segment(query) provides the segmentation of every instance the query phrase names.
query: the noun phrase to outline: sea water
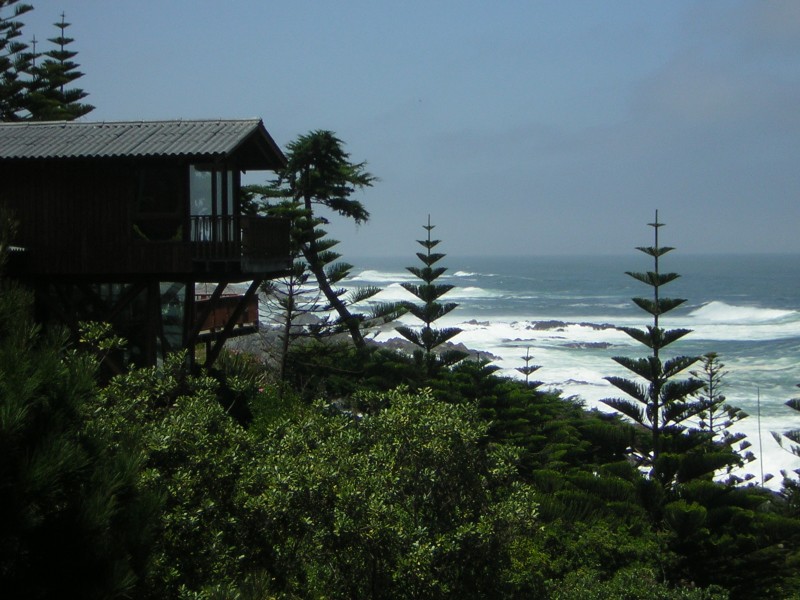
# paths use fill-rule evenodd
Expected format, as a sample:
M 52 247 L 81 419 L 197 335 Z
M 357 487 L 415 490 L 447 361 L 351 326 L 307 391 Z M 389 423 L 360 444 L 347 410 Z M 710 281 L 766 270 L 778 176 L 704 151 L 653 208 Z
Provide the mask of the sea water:
M 645 328 L 653 319 L 631 301 L 631 297 L 652 297 L 652 288 L 626 275 L 627 271 L 639 272 L 653 270 L 653 258 L 636 252 L 626 256 L 564 257 L 464 257 L 448 255 L 436 265 L 449 268 L 436 282 L 455 286 L 440 300 L 458 303 L 457 308 L 434 324 L 439 327 L 459 327 L 463 331 L 452 340 L 484 353 L 506 376 L 523 377 L 515 368 L 525 366 L 523 358 L 529 351 L 532 365 L 542 366 L 532 377 L 566 396 L 578 396 L 588 408 L 611 411 L 600 399 L 624 396 L 603 378 L 610 376 L 636 377 L 611 359 L 615 356 L 645 357 L 647 349 L 615 327 L 622 326 Z M 681 306 L 660 317 L 662 328 L 689 328 L 693 332 L 662 350 L 662 358 L 717 353 L 727 372 L 722 391 L 728 402 L 750 414 L 735 427 L 746 434 L 758 459 L 746 467 L 760 481 L 762 472 L 776 475 L 770 486 L 780 485 L 780 470 L 800 468 L 800 460 L 779 446 L 770 433 L 800 428 L 800 414 L 784 405 L 788 399 L 799 396 L 800 370 L 800 256 L 778 255 L 720 256 L 685 256 L 675 251 L 662 257 L 659 272 L 677 272 L 681 277 L 661 288 L 661 297 L 687 299 Z M 376 301 L 415 300 L 400 284 L 419 281 L 404 267 L 421 265 L 414 256 L 394 258 L 362 258 L 350 260 L 355 266 L 345 286 L 375 285 L 382 289 Z M 399 336 L 391 327 L 372 334 L 381 342 Z M 409 314 L 402 320 L 412 326 L 420 324 Z

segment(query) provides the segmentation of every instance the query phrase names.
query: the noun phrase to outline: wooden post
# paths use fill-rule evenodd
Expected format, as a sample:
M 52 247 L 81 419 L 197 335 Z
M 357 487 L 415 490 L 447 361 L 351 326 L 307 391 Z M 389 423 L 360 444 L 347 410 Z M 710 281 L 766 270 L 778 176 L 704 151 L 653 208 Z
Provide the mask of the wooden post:
M 263 279 L 254 279 L 245 294 L 241 297 L 239 302 L 229 318 L 223 330 L 217 339 L 213 347 L 207 354 L 206 359 L 205 366 L 210 367 L 219 355 L 226 341 L 251 299 L 257 291 Z

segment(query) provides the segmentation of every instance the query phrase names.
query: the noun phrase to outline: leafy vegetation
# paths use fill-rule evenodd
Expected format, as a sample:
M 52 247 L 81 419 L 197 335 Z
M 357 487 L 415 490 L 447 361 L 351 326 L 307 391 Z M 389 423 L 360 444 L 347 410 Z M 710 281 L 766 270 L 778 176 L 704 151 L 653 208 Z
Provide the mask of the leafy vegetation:
M 43 53 L 21 40 L 24 29 L 23 16 L 34 9 L 32 5 L 14 0 L 0 0 L 0 121 L 44 120 L 74 120 L 92 111 L 94 107 L 81 102 L 88 94 L 79 88 L 69 87 L 83 75 L 74 61 L 77 53 L 68 47 L 74 40 L 66 35 L 66 31 L 70 25 L 62 12 L 60 21 L 54 24 L 59 34 L 47 40 L 53 47 Z
M 753 461 L 756 457 L 748 449 L 751 445 L 742 432 L 735 433 L 730 430 L 734 424 L 749 416 L 741 409 L 726 403 L 726 397 L 722 394 L 722 390 L 727 372 L 717 353 L 712 352 L 706 354 L 700 358 L 701 370 L 691 371 L 692 376 L 702 381 L 705 385 L 694 394 L 702 409 L 697 415 L 697 424 L 701 432 L 709 432 L 713 441 L 723 444 L 732 448 L 742 464 Z M 728 474 L 734 465 L 728 465 Z
M 251 190 L 249 208 L 291 218 L 296 266 L 289 279 L 268 289 L 281 312 L 280 360 L 270 362 L 242 353 L 223 353 L 214 371 L 191 371 L 180 353 L 155 366 L 100 379 L 98 365 L 124 342 L 97 323 L 85 328 L 80 340 L 69 341 L 62 331 L 43 331 L 33 320 L 30 293 L 0 279 L 0 589 L 10 598 L 138 598 L 187 600 L 289 598 L 495 598 L 721 600 L 728 598 L 800 597 L 800 495 L 796 479 L 787 479 L 780 495 L 735 480 L 713 481 L 714 472 L 743 460 L 727 427 L 744 414 L 726 406 L 720 388 L 725 371 L 716 354 L 662 360 L 661 351 L 689 331 L 661 329 L 658 317 L 683 302 L 660 297 L 660 288 L 678 276 L 660 271 L 659 258 L 672 249 L 659 246 L 656 214 L 654 246 L 639 249 L 656 261 L 652 272 L 629 274 L 652 288 L 653 297 L 633 300 L 654 318 L 651 327 L 624 331 L 649 349 L 645 358 L 615 360 L 647 383 L 612 377 L 611 382 L 634 399 L 608 401 L 632 420 L 593 411 L 528 379 L 538 368 L 526 351 L 521 381 L 500 377 L 489 362 L 434 352 L 458 331 L 433 327 L 455 305 L 438 301 L 451 288 L 436 282 L 443 272 L 429 220 L 418 267 L 408 269 L 423 282 L 405 287 L 422 302 L 405 306 L 424 326 L 398 330 L 420 350 L 414 356 L 367 344 L 361 328 L 370 318 L 350 310 L 373 290 L 348 298 L 338 285 L 351 267 L 339 261 L 316 205 L 363 223 L 370 215 L 351 194 L 375 182 L 362 163 L 352 163 L 333 133 L 316 130 L 289 145 L 289 165 L 270 186 Z M 34 69 L 36 56 L 20 41 L 22 16 L 32 8 L 15 0 L 0 0 L 0 119 L 73 118 L 92 108 L 80 103 L 84 93 L 66 88 L 78 78 L 63 16 L 53 51 Z M 0 213 L 0 266 L 13 236 L 13 220 Z M 321 308 L 338 316 L 309 325 L 302 317 Z M 701 367 L 683 382 L 674 377 L 700 360 Z M 324 330 L 347 332 L 348 340 L 319 334 Z M 291 341 L 315 333 L 301 345 Z
M 294 286 L 284 294 L 283 306 L 291 308 L 298 292 L 298 286 L 304 285 L 306 269 L 314 275 L 318 289 L 327 301 L 322 311 L 334 311 L 338 316 L 334 326 L 348 332 L 357 348 L 363 348 L 365 344 L 361 329 L 365 316 L 352 311 L 352 306 L 374 295 L 379 290 L 372 288 L 358 290 L 345 299 L 345 291 L 335 286 L 349 273 L 352 265 L 339 261 L 340 255 L 331 250 L 339 241 L 326 239 L 326 232 L 320 228 L 328 219 L 315 213 L 315 206 L 324 207 L 359 224 L 369 220 L 369 213 L 361 202 L 352 198 L 355 191 L 371 186 L 376 178 L 366 171 L 366 163 L 352 163 L 340 139 L 331 131 L 317 130 L 301 136 L 287 145 L 287 165 L 268 186 L 251 186 L 246 192 L 250 211 L 259 211 L 272 216 L 289 216 L 292 221 L 292 242 L 297 256 L 302 255 L 302 265 L 295 260 Z M 394 315 L 394 306 L 379 306 L 388 315 Z M 381 318 L 380 312 L 372 317 Z
M 500 377 L 487 361 L 464 360 L 426 372 L 414 357 L 376 346 L 359 350 L 351 343 L 320 341 L 299 345 L 289 352 L 284 382 L 255 356 L 224 352 L 214 372 L 190 372 L 182 354 L 174 355 L 158 367 L 132 370 L 106 381 L 98 380 L 98 363 L 122 342 L 98 326 L 86 330 L 77 347 L 56 332 L 46 335 L 29 319 L 30 296 L 7 281 L 0 291 L 0 516 L 0 584 L 13 595 L 37 598 L 69 593 L 83 597 L 192 599 L 461 597 L 468 598 L 630 598 L 709 599 L 796 596 L 800 590 L 800 517 L 791 487 L 781 494 L 714 481 L 700 468 L 698 477 L 663 480 L 640 471 L 628 450 L 649 440 L 638 427 L 615 416 L 585 410 L 580 403 L 521 381 Z M 720 404 L 721 363 L 708 357 L 699 373 L 698 402 L 707 399 L 692 452 L 715 454 L 724 443 L 707 414 Z M 673 440 L 663 444 L 662 455 L 676 452 Z M 670 335 L 651 327 L 649 336 Z
M 65 333 L 57 331 L 44 334 L 31 318 L 31 295 L 6 281 L 0 291 L 0 586 L 7 597 L 32 598 L 74 597 L 93 598 L 123 597 L 134 589 L 146 570 L 150 546 L 155 536 L 154 524 L 160 509 L 159 495 L 136 487 L 143 464 L 134 439 L 129 437 L 108 448 L 105 437 L 88 424 L 96 415 L 96 361 L 89 355 L 69 347 Z

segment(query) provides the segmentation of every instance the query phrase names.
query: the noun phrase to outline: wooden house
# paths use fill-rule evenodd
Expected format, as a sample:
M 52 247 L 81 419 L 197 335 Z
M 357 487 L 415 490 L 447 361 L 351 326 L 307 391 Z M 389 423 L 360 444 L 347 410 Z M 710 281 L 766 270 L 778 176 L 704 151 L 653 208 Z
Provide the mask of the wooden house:
M 19 226 L 8 271 L 34 288 L 40 318 L 64 322 L 77 334 L 81 320 L 103 320 L 112 323 L 119 334 L 129 341 L 125 362 L 153 365 L 169 351 L 187 347 L 192 361 L 197 342 L 207 342 L 206 364 L 212 364 L 228 337 L 253 332 L 258 326 L 257 290 L 262 281 L 283 274 L 290 267 L 288 223 L 284 220 L 243 215 L 240 200 L 241 173 L 248 171 L 275 170 L 285 166 L 285 158 L 259 119 L 114 122 L 46 122 L 0 123 L 0 204 L 9 207 Z

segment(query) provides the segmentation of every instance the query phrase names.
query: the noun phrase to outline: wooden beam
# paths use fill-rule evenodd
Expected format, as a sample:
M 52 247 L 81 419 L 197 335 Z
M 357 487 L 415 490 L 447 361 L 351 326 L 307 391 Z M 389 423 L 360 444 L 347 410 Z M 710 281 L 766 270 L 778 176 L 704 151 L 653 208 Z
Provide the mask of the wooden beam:
M 264 279 L 254 279 L 245 294 L 241 297 L 239 302 L 229 318 L 223 330 L 217 339 L 213 347 L 207 354 L 205 364 L 206 368 L 211 367 L 219 355 L 225 342 L 229 339 L 231 333 L 248 304 L 257 291 L 263 280 Z
M 195 349 L 196 342 L 190 344 L 189 340 L 194 328 L 195 296 L 195 281 L 184 282 L 185 287 L 184 310 L 183 337 L 183 346 L 186 350 L 190 369 L 194 368 L 196 355 Z
M 227 285 L 228 283 L 224 282 L 217 285 L 215 289 L 201 314 L 194 315 L 195 320 L 193 326 L 189 335 L 185 341 L 187 347 L 196 343 L 200 332 L 204 323 L 210 314 L 213 308 Z M 192 312 L 196 303 L 196 299 L 193 292 L 191 297 L 195 298 L 192 308 Z
M 145 363 L 150 367 L 156 364 L 158 333 L 160 329 L 161 314 L 160 305 L 160 285 L 158 281 L 149 282 L 147 287 L 145 333 L 144 348 Z

